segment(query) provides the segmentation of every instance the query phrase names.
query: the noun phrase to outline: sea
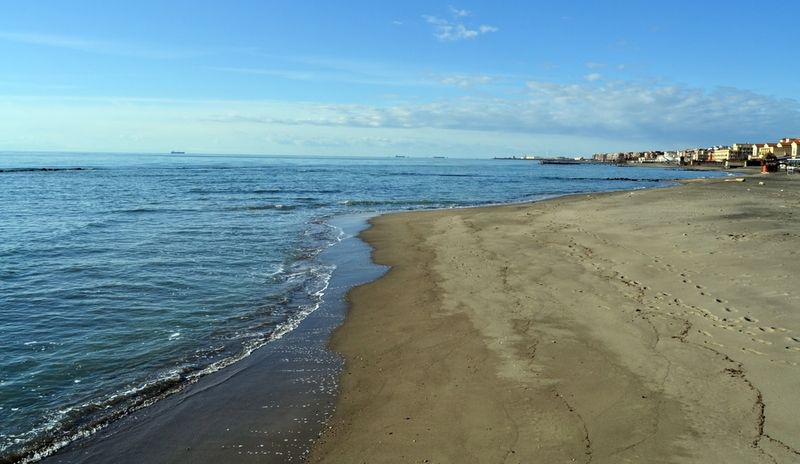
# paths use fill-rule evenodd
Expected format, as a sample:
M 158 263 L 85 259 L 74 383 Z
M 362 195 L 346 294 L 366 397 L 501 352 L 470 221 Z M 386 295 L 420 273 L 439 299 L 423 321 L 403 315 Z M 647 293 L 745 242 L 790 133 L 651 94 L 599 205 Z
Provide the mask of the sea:
M 678 180 L 721 174 L 657 168 L 640 169 L 602 164 L 549 165 L 517 160 L 391 157 L 293 157 L 171 154 L 51 153 L 0 152 L 0 463 L 28 459 L 38 451 L 86 434 L 181 390 L 206 375 L 228 367 L 288 333 L 323 303 L 336 263 L 319 260 L 320 253 L 348 237 L 335 218 L 346 216 L 366 217 L 392 211 L 462 207 L 532 201 L 574 193 L 665 187 Z

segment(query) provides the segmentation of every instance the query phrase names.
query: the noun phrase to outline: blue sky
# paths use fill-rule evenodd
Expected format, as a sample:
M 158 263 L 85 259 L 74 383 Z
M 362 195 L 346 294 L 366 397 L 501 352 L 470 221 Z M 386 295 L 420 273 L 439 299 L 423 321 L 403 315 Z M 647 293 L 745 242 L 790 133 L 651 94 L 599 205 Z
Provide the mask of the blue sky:
M 157 152 L 176 150 L 206 153 L 357 155 L 438 155 L 478 157 L 517 154 L 586 155 L 599 151 L 677 148 L 743 142 L 766 142 L 800 134 L 800 35 L 793 26 L 800 14 L 800 3 L 783 1 L 669 2 L 621 1 L 504 2 L 248 1 L 0 1 L 0 150 L 39 150 Z

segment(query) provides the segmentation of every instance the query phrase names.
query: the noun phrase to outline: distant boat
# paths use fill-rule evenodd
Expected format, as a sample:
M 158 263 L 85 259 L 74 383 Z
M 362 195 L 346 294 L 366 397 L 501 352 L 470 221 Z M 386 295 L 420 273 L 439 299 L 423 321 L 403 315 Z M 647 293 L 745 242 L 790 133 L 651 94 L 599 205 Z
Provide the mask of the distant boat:
M 433 156 L 434 159 L 444 159 L 447 157 L 443 156 Z
M 185 154 L 185 152 L 183 151 L 172 151 L 169 153 L 174 154 Z
M 406 156 L 404 155 L 395 155 L 395 158 L 406 158 Z

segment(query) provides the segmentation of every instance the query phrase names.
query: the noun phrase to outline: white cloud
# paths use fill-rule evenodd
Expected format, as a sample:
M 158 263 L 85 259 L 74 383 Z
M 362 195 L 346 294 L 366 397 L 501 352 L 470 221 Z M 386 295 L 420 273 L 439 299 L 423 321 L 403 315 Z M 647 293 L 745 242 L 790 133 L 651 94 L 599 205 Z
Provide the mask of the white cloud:
M 680 85 L 665 85 L 655 86 L 634 82 L 616 81 L 600 85 L 571 85 L 529 81 L 527 85 L 530 91 L 527 107 L 537 115 L 536 122 L 540 129 L 565 133 L 585 132 L 656 139 L 668 139 L 679 140 L 683 138 L 707 140 L 711 143 L 730 143 L 734 140 L 770 140 L 800 124 L 800 113 L 797 100 L 776 98 L 734 88 L 720 88 L 709 91 Z
M 586 62 L 586 67 L 590 69 L 599 69 L 608 67 L 608 63 L 590 62 Z
M 495 81 L 495 77 L 484 75 L 456 74 L 451 75 L 446 75 L 434 76 L 434 79 L 443 84 L 453 86 L 464 88 L 470 88 L 491 83 Z
M 481 35 L 498 31 L 498 27 L 487 25 L 480 25 L 476 27 L 469 26 L 459 21 L 459 18 L 467 14 L 462 15 L 453 13 L 454 19 L 450 20 L 428 15 L 423 16 L 426 22 L 434 27 L 434 36 L 441 41 L 457 41 L 467 39 L 474 39 Z M 469 13 L 464 10 L 455 10 L 461 13 Z
M 595 84 L 564 84 L 528 81 L 526 98 L 516 99 L 467 97 L 419 104 L 405 104 L 389 106 L 351 105 L 305 105 L 292 116 L 265 113 L 260 123 L 296 126 L 376 128 L 387 129 L 439 129 L 504 133 L 553 134 L 671 143 L 679 145 L 690 143 L 706 144 L 731 143 L 736 140 L 769 141 L 800 126 L 800 111 L 796 100 L 774 98 L 742 90 L 726 88 L 710 91 L 682 86 L 650 86 L 633 82 L 609 82 L 599 86 Z
M 603 76 L 602 74 L 597 72 L 593 72 L 588 74 L 584 76 L 584 79 L 591 82 L 600 80 Z
M 449 7 L 451 14 L 455 17 L 466 17 L 470 15 L 470 12 L 464 9 L 459 9 L 452 6 Z

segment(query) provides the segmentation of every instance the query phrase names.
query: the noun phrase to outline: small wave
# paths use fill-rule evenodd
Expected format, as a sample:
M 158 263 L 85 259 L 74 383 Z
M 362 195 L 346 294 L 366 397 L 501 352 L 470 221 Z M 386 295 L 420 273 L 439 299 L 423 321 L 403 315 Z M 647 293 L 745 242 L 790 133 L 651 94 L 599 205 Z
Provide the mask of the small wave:
M 260 205 L 249 205 L 229 208 L 229 210 L 234 211 L 251 211 L 270 210 L 291 211 L 297 209 L 297 206 L 293 205 L 277 204 L 264 204 Z
M 169 208 L 147 207 L 134 207 L 132 208 L 113 210 L 109 211 L 110 213 L 123 214 L 130 214 L 134 215 L 139 214 L 160 213 L 176 213 L 195 212 L 199 212 L 203 209 L 195 208 Z
M 4 168 L 0 169 L 0 173 L 9 173 L 32 172 L 50 172 L 73 171 L 77 171 L 92 170 L 88 168 L 77 167 L 73 168 L 49 168 L 43 167 L 41 168 Z
M 457 202 L 443 201 L 436 202 L 431 200 L 423 200 L 344 200 L 339 202 L 339 204 L 347 207 L 362 206 L 376 206 L 399 207 L 408 207 L 419 206 L 423 207 L 436 206 L 442 206 L 454 204 L 458 204 Z
M 269 194 L 281 193 L 285 192 L 281 189 L 255 189 L 250 192 L 250 193 L 257 194 Z
M 343 192 L 339 189 L 314 189 L 304 190 L 282 189 L 255 189 L 246 193 L 259 194 L 310 194 L 308 193 L 317 194 L 335 194 Z
M 163 210 L 156 208 L 136 207 L 138 208 L 134 208 L 112 211 L 115 213 L 129 213 L 133 214 L 140 213 L 154 213 L 163 212 Z
M 309 190 L 308 193 L 329 194 L 335 194 L 340 193 L 343 191 L 339 189 L 322 189 L 320 190 Z
M 3 461 L 26 463 L 36 462 L 51 455 L 60 449 L 76 440 L 90 436 L 116 420 L 142 408 L 146 407 L 167 396 L 180 390 L 184 384 L 187 377 L 184 370 L 173 370 L 163 376 L 127 390 L 111 395 L 100 401 L 89 402 L 73 407 L 57 411 L 45 424 L 28 432 L 17 438 L 18 443 L 30 440 L 29 444 L 2 456 Z
M 328 246 L 332 246 L 340 242 L 349 237 L 349 235 L 345 232 L 343 228 L 329 223 L 325 221 L 319 223 L 324 227 L 326 227 L 335 232 L 334 242 L 333 242 Z
M 665 182 L 667 179 L 653 178 L 655 179 L 642 178 L 620 177 L 572 177 L 550 176 L 542 176 L 537 179 L 546 180 L 569 181 L 614 181 L 637 182 Z
M 411 172 L 398 172 L 394 173 L 388 173 L 387 176 L 397 176 L 420 177 L 454 177 L 477 178 L 484 177 L 486 176 L 475 174 L 470 174 L 448 173 L 433 173 Z

